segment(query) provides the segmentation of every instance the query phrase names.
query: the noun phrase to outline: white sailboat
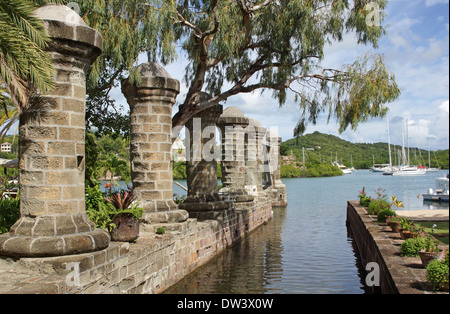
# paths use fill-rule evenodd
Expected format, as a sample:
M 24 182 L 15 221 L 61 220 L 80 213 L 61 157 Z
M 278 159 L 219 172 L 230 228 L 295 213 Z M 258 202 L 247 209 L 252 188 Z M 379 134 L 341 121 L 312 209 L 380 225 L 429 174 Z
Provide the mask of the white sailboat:
M 386 118 L 387 124 L 388 141 L 389 159 L 389 166 L 388 164 L 385 168 L 385 172 L 384 170 L 383 175 L 392 175 L 394 171 L 394 169 L 392 165 L 392 158 L 391 151 L 390 138 L 389 123 L 388 118 Z
M 396 167 L 392 167 L 390 171 L 384 173 L 384 174 L 398 176 L 422 175 L 425 175 L 427 172 L 425 168 L 418 168 L 417 166 L 411 165 L 410 166 L 409 149 L 409 139 L 407 134 L 408 144 L 408 153 L 406 154 L 404 143 L 403 129 L 402 131 L 402 164 Z M 408 130 L 408 124 L 406 121 L 406 133 Z
M 428 172 L 435 172 L 439 170 L 439 168 L 437 168 L 431 167 L 430 156 L 430 151 L 428 151 L 428 166 L 426 170 Z

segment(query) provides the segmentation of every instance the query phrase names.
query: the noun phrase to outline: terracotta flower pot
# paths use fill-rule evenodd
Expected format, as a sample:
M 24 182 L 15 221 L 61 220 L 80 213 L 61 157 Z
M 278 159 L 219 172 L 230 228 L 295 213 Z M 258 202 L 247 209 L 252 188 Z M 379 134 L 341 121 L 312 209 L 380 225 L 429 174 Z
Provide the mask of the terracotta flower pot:
M 390 222 L 389 224 L 393 232 L 399 232 L 400 223 L 398 222 Z
M 139 231 L 139 221 L 140 220 L 129 214 L 125 214 L 121 213 L 117 214 L 113 221 L 116 226 L 113 230 L 110 231 L 111 241 L 128 242 L 132 242 L 138 237 Z
M 446 251 L 442 250 L 439 252 L 427 252 L 425 251 L 427 250 L 423 249 L 419 251 L 419 255 L 421 259 L 423 266 L 426 267 L 430 261 L 434 260 L 435 259 L 440 260 L 444 260 L 445 256 L 445 252 Z
M 410 231 L 403 230 L 401 234 L 402 239 L 405 240 L 411 238 L 415 237 L 414 236 L 414 234 Z

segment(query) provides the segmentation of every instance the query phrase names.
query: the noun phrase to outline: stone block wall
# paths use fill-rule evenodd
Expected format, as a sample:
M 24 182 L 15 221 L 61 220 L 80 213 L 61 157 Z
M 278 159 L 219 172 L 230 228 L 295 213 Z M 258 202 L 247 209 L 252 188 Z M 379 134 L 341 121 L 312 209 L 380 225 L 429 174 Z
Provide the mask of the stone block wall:
M 392 232 L 391 228 L 385 224 L 377 223 L 377 217 L 373 215 L 369 215 L 366 209 L 360 206 L 358 201 L 349 201 L 347 205 L 347 226 L 350 230 L 356 246 L 357 253 L 361 260 L 362 266 L 365 270 L 367 263 L 376 263 L 379 267 L 379 286 L 366 287 L 368 291 L 372 293 L 391 294 L 426 294 L 432 292 L 431 288 L 427 285 L 426 272 L 419 257 L 402 257 L 400 254 L 400 246 L 403 241 L 398 233 Z M 442 249 L 448 249 L 448 246 L 442 245 Z M 361 280 L 365 283 L 365 277 Z
M 169 230 L 166 234 L 159 236 L 144 230 L 136 243 L 111 242 L 108 248 L 95 252 L 67 256 L 40 258 L 22 258 L 16 261 L 11 261 L 5 258 L 0 258 L 0 265 L 8 264 L 10 275 L 6 279 L 0 275 L 0 293 L 9 293 L 96 294 L 120 293 L 133 294 L 153 294 L 162 292 L 230 246 L 239 241 L 249 233 L 272 218 L 272 208 L 271 203 L 267 202 L 248 209 L 238 210 L 222 210 L 216 220 L 199 221 L 195 218 L 191 218 L 182 223 L 168 224 L 160 224 Z M 22 276 L 17 276 L 17 269 L 21 272 Z

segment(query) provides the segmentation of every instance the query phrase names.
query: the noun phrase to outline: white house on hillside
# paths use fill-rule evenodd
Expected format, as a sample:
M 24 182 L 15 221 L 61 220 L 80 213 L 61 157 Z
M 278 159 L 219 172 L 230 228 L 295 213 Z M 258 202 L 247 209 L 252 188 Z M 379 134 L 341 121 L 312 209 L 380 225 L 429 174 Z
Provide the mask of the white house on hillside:
M 1 144 L 0 149 L 1 152 L 11 153 L 11 150 L 12 144 L 7 142 L 5 142 Z
M 183 142 L 180 138 L 177 138 L 174 142 L 172 146 L 172 155 L 173 161 L 179 162 L 180 161 L 186 161 L 186 148 Z

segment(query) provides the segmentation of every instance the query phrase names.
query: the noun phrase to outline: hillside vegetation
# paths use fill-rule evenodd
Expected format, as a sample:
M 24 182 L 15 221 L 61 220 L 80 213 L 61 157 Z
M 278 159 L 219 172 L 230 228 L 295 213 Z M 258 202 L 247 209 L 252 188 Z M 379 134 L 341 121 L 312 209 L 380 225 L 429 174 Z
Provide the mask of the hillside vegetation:
M 337 153 L 337 160 L 349 167 L 353 164 L 354 169 L 369 169 L 374 164 L 389 163 L 389 152 L 387 143 L 376 143 L 372 144 L 360 143 L 352 143 L 335 136 L 318 132 L 311 133 L 295 139 L 291 139 L 281 143 L 281 155 L 286 156 L 293 154 L 297 157 L 297 162 L 303 162 L 303 146 L 305 149 L 305 162 L 320 163 L 329 163 L 336 160 Z M 431 159 L 431 167 L 438 167 L 445 169 L 449 169 L 449 150 L 443 150 L 433 151 L 430 153 Z M 428 166 L 428 151 L 410 147 L 410 154 L 411 164 Z M 401 146 L 391 144 L 393 163 L 397 157 L 397 150 L 401 149 Z

